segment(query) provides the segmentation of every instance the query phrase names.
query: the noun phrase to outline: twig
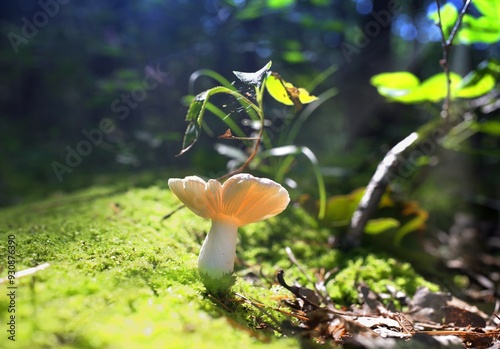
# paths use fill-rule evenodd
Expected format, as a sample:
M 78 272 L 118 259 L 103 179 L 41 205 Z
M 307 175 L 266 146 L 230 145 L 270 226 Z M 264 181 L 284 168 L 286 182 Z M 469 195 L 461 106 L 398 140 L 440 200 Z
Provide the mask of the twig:
M 241 172 L 247 167 L 257 154 L 260 146 L 264 130 L 264 120 L 262 117 L 261 127 L 259 131 L 258 137 L 257 137 L 254 148 L 251 154 L 247 159 L 244 164 L 238 168 L 224 175 L 217 178 L 219 181 L 230 177 L 236 174 Z
M 241 172 L 248 166 L 258 153 L 263 136 L 265 124 L 265 119 L 263 113 L 262 88 L 266 85 L 262 84 L 257 90 L 257 100 L 258 108 L 257 112 L 259 116 L 261 123 L 258 135 L 255 144 L 253 151 L 242 166 L 216 179 L 220 180 L 228 178 L 236 174 Z
M 288 247 L 285 247 L 285 250 L 289 258 L 295 265 L 299 270 L 313 286 L 316 292 L 316 295 L 326 304 L 328 304 L 328 298 L 327 300 L 328 295 L 325 296 L 318 288 L 315 282 L 311 279 L 307 273 L 307 271 L 300 265 L 292 251 L 290 247 L 286 246 Z
M 447 90 L 446 97 L 443 103 L 441 114 L 442 119 L 447 119 L 449 114 L 449 109 L 451 98 L 451 84 L 450 71 L 448 63 L 448 59 L 451 48 L 453 45 L 453 41 L 457 34 L 460 26 L 462 22 L 464 16 L 469 6 L 470 6 L 471 0 L 466 0 L 454 25 L 447 39 L 443 29 L 441 17 L 441 7 L 439 1 L 440 0 L 436 0 L 437 10 L 439 22 L 437 25 L 440 31 L 441 35 L 441 40 L 443 51 L 443 57 L 440 62 L 446 77 L 447 85 Z
M 313 307 L 313 309 L 317 309 L 320 308 L 320 305 L 316 304 L 308 299 L 300 293 L 300 289 L 296 286 L 291 285 L 293 286 L 288 285 L 284 279 L 284 270 L 280 269 L 277 274 L 277 279 L 280 285 L 282 286 L 293 294 L 298 298 L 302 299 L 304 302 Z
M 367 223 L 377 208 L 381 198 L 390 182 L 390 178 L 394 177 L 403 153 L 416 142 L 419 137 L 418 133 L 414 132 L 408 136 L 391 149 L 379 164 L 366 189 L 364 194 L 358 206 L 351 219 L 351 224 L 347 235 L 343 242 L 343 247 L 347 249 L 357 247 L 361 245 L 364 229 Z
M 167 219 L 175 213 L 180 210 L 184 208 L 186 206 L 183 204 L 181 205 L 180 205 L 172 211 L 164 216 L 163 215 L 162 221 Z
M 14 275 L 15 279 L 17 279 L 34 274 L 39 271 L 43 270 L 49 267 L 51 265 L 48 263 L 44 263 L 42 264 L 31 268 L 25 269 L 15 273 Z M 9 278 L 5 277 L 6 278 L 0 278 L 0 284 L 8 282 Z

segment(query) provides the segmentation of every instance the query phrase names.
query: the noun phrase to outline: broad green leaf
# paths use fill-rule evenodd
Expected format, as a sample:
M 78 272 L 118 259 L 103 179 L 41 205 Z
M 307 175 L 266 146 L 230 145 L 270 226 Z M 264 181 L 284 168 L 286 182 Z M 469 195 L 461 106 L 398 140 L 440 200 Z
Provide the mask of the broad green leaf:
M 257 87 L 260 87 L 266 75 L 272 64 L 272 61 L 269 61 L 265 66 L 258 71 L 253 73 L 234 71 L 233 72 L 240 81 L 246 84 Z
M 350 223 L 351 218 L 365 191 L 364 187 L 357 189 L 350 193 L 346 195 L 339 195 L 333 196 L 328 199 L 326 203 L 326 209 L 324 218 L 323 223 L 329 226 L 346 226 Z
M 368 221 L 365 227 L 365 233 L 373 235 L 379 234 L 384 232 L 390 229 L 398 228 L 400 226 L 400 222 L 396 219 L 392 218 L 380 218 L 376 219 L 372 219 Z
M 378 74 L 374 76 L 370 79 L 370 83 L 376 87 L 380 86 L 385 87 L 389 89 L 410 89 L 419 85 L 420 81 L 414 74 L 407 72 L 398 72 L 384 73 Z
M 392 73 L 384 73 L 373 76 L 371 82 L 377 89 L 380 94 L 393 100 L 405 103 L 419 103 L 425 101 L 437 102 L 443 99 L 446 95 L 446 91 L 447 81 L 444 73 L 440 73 L 433 76 L 420 83 L 417 77 L 410 73 L 406 72 L 396 72 Z M 450 77 L 452 89 L 458 84 L 461 79 L 459 74 L 451 73 Z
M 498 18 L 496 19 L 500 18 L 500 1 L 496 0 L 474 0 L 472 3 L 483 15 Z
M 437 102 L 445 98 L 447 91 L 447 81 L 445 73 L 439 73 L 422 82 L 418 87 L 413 89 L 406 94 L 392 98 L 393 100 L 405 103 L 418 103 L 426 101 Z M 457 73 L 450 73 L 451 87 L 452 92 L 459 82 L 460 82 L 461 78 Z
M 488 74 L 482 76 L 480 79 L 475 81 L 471 80 L 469 81 L 466 76 L 460 83 L 457 87 L 455 94 L 456 97 L 463 98 L 475 98 L 483 95 L 489 92 L 494 88 L 495 84 L 495 80 L 492 75 Z
M 390 98 L 396 98 L 407 94 L 418 86 L 420 82 L 418 78 L 414 75 L 408 72 L 392 72 L 390 73 L 384 73 L 378 74 L 374 76 L 370 79 L 370 83 L 377 88 L 378 91 L 382 96 Z
M 373 76 L 370 83 L 375 86 L 381 95 L 393 101 L 405 103 L 419 103 L 427 101 L 434 102 L 438 102 L 446 97 L 447 87 L 446 75 L 442 73 L 437 74 L 420 83 L 417 78 L 413 74 L 406 72 L 396 72 L 392 73 L 383 73 Z M 458 74 L 450 72 L 451 87 L 451 98 L 475 98 L 485 94 L 492 90 L 496 84 L 496 80 L 500 78 L 500 64 L 497 60 L 482 61 L 475 69 L 462 79 Z
M 266 88 L 269 93 L 274 99 L 283 104 L 288 105 L 307 104 L 317 100 L 317 96 L 310 95 L 308 91 L 302 88 L 297 88 L 291 84 L 281 79 L 279 75 L 275 73 L 271 73 L 267 75 L 266 84 Z
M 355 209 L 358 202 L 352 198 L 347 195 L 340 195 L 329 198 L 326 204 L 326 209 L 325 213 L 324 222 L 331 226 L 347 226 Z
M 426 100 L 434 102 L 437 102 L 445 98 L 447 91 L 447 79 L 445 73 L 439 73 L 422 82 L 422 83 L 419 87 L 419 91 Z M 451 91 L 456 87 L 461 80 L 461 76 L 457 74 L 452 72 L 450 73 L 451 87 Z
M 463 26 L 458 35 L 459 40 L 464 44 L 483 43 L 494 43 L 500 40 L 500 26 L 499 17 L 487 16 L 476 18 L 470 15 L 466 15 L 463 19 Z

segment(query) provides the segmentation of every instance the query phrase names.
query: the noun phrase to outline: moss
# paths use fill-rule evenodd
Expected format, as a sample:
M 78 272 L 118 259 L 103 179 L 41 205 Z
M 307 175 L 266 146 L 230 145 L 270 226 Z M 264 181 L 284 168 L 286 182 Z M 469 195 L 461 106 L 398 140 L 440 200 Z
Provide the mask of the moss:
M 317 268 L 332 269 L 341 265 L 349 266 L 336 275 L 337 282 L 329 284 L 331 292 L 339 299 L 352 298 L 352 284 L 358 276 L 386 277 L 403 288 L 412 288 L 424 282 L 395 261 L 380 261 L 374 257 L 345 262 L 345 256 L 327 247 L 328 231 L 317 228 L 302 211 L 291 208 L 278 217 L 240 229 L 236 282 L 229 296 L 215 296 L 207 294 L 198 274 L 196 263 L 199 248 L 210 223 L 185 209 L 162 221 L 162 217 L 178 206 L 179 202 L 164 185 L 129 189 L 123 183 L 115 186 L 94 187 L 69 195 L 58 195 L 40 202 L 4 209 L 0 213 L 0 260 L 7 260 L 6 240 L 8 235 L 14 235 L 17 243 L 16 266 L 18 271 L 48 262 L 50 267 L 35 274 L 16 280 L 16 348 L 141 348 L 164 347 L 175 348 L 198 347 L 292 348 L 301 346 L 298 339 L 277 338 L 271 325 L 278 326 L 285 316 L 272 309 L 278 306 L 279 297 L 289 293 L 274 283 L 277 269 L 284 269 L 288 278 L 306 285 L 307 279 L 288 257 L 285 247 L 290 246 L 299 262 L 303 264 L 312 279 Z M 0 297 L 0 309 L 7 309 L 7 297 Z M 6 324 L 8 312 L 2 311 L 0 318 Z M 360 274 L 349 272 L 354 267 Z M 0 343 L 7 341 L 3 334 Z
M 327 290 L 333 301 L 338 304 L 347 305 L 355 303 L 358 299 L 357 285 L 362 282 L 371 288 L 375 293 L 388 293 L 387 286 L 393 286 L 397 291 L 402 291 L 411 296 L 415 293 L 418 287 L 425 286 L 433 291 L 437 291 L 438 287 L 419 276 L 408 263 L 399 262 L 392 258 L 369 254 L 353 256 L 347 261 L 347 265 L 338 272 L 327 285 Z

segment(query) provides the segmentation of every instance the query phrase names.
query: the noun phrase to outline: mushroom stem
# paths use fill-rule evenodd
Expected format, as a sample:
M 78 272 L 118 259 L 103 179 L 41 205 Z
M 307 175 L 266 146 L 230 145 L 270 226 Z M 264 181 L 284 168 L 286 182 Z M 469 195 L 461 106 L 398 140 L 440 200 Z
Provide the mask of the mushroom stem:
M 234 266 L 234 261 L 236 252 L 237 234 L 238 226 L 231 221 L 225 220 L 216 220 L 214 219 L 210 230 L 201 248 L 198 263 L 200 273 L 211 278 L 216 279 L 222 278 L 224 275 L 228 275 L 232 273 Z

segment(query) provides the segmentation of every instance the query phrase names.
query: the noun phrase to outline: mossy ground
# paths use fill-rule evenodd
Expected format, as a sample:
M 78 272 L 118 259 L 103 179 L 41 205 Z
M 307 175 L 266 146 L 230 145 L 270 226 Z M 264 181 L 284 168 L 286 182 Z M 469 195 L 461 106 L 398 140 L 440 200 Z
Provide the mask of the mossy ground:
M 355 282 L 362 280 L 376 288 L 391 284 L 410 293 L 426 282 L 408 266 L 392 259 L 358 254 L 348 257 L 327 247 L 328 231 L 316 228 L 313 220 L 298 209 L 291 207 L 278 217 L 240 229 L 236 281 L 233 291 L 265 304 L 267 308 L 263 311 L 231 295 L 221 300 L 208 295 L 198 275 L 196 264 L 199 248 L 210 223 L 183 209 L 162 222 L 162 217 L 180 204 L 162 181 L 159 185 L 146 188 L 126 188 L 122 185 L 95 187 L 72 194 L 54 196 L 49 199 L 0 211 L 0 256 L 3 267 L 7 258 L 7 240 L 9 235 L 16 236 L 16 267 L 18 271 L 48 262 L 50 267 L 34 275 L 16 279 L 16 342 L 11 342 L 5 329 L 8 318 L 7 283 L 1 284 L 0 313 L 1 328 L 0 347 L 5 348 L 248 348 L 292 348 L 301 346 L 298 339 L 275 336 L 272 330 L 255 330 L 256 326 L 263 322 L 281 321 L 284 317 L 271 309 L 279 305 L 275 296 L 289 293 L 275 283 L 275 273 L 283 268 L 288 282 L 298 281 L 307 287 L 307 280 L 285 253 L 288 245 L 313 279 L 314 270 L 340 268 L 328 289 L 336 302 L 353 302 Z M 1 267 L 0 276 L 6 276 L 7 268 Z

